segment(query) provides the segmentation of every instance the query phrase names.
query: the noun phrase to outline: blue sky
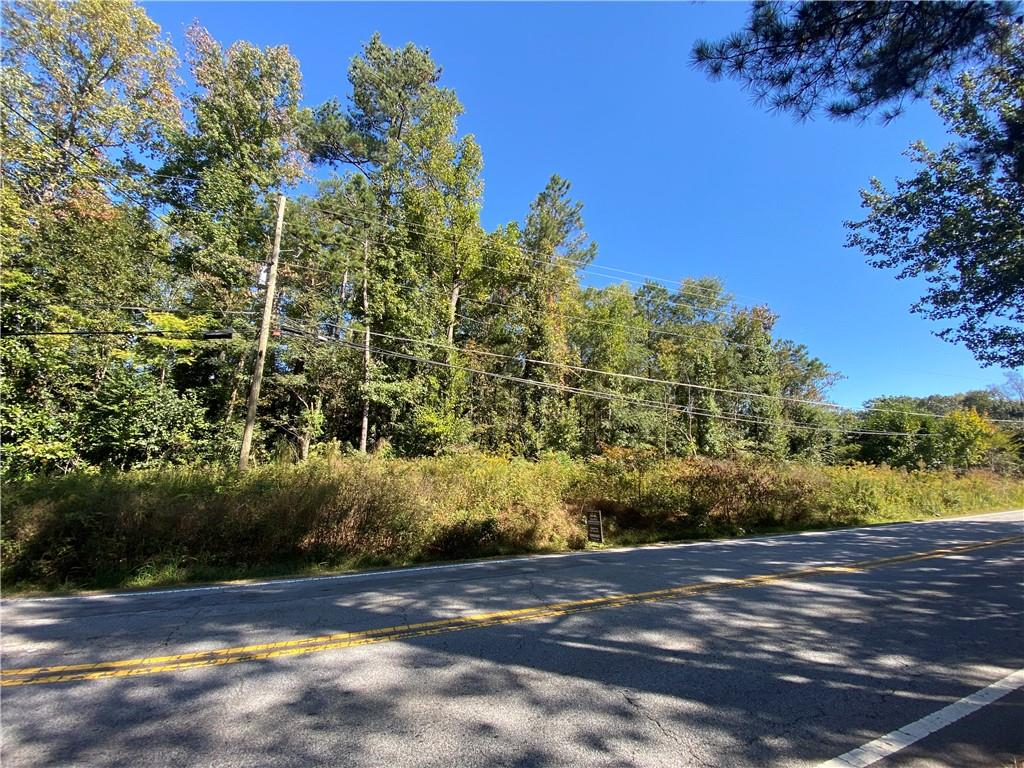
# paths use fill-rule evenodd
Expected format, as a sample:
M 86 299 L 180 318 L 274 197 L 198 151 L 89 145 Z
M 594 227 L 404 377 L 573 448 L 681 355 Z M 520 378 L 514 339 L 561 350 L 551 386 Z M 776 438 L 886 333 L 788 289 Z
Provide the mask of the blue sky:
M 947 141 L 942 125 L 924 102 L 890 125 L 839 123 L 822 118 L 804 123 L 758 108 L 735 81 L 712 82 L 689 66 L 689 52 L 696 38 L 720 38 L 744 23 L 746 4 L 650 3 L 267 3 L 146 3 L 147 10 L 183 51 L 183 30 L 196 18 L 224 45 L 243 38 L 260 45 L 286 44 L 301 63 L 306 105 L 348 95 L 347 63 L 375 30 L 393 47 L 411 41 L 428 49 L 443 68 L 442 84 L 455 90 L 466 109 L 459 128 L 475 135 L 484 152 L 486 185 L 483 218 L 487 227 L 524 216 L 527 206 L 553 172 L 569 179 L 583 210 L 588 232 L 600 247 L 597 263 L 669 279 L 717 275 L 741 303 L 765 303 L 780 315 L 776 333 L 798 341 L 845 376 L 829 396 L 851 407 L 876 395 L 949 393 L 1003 382 L 1001 370 L 980 368 L 966 350 L 939 340 L 930 333 L 935 327 L 908 310 L 923 288 L 866 265 L 859 252 L 844 248 L 844 220 L 862 216 L 858 192 L 873 175 L 888 183 L 913 171 L 901 153 L 917 138 L 936 148 Z

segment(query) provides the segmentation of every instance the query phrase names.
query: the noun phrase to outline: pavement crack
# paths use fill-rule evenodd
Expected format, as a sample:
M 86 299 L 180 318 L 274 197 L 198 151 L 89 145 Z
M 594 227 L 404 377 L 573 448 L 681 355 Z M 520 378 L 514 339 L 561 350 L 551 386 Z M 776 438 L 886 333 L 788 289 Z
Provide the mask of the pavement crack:
M 536 585 L 534 579 L 528 577 L 527 581 L 528 591 L 533 598 L 539 603 L 544 603 L 544 599 L 537 593 L 536 589 Z
M 638 696 L 632 696 L 627 692 L 623 692 L 623 696 L 627 703 L 646 719 L 651 722 L 667 737 L 677 743 L 682 743 L 678 737 L 663 726 L 659 719 L 655 717 L 642 705 Z

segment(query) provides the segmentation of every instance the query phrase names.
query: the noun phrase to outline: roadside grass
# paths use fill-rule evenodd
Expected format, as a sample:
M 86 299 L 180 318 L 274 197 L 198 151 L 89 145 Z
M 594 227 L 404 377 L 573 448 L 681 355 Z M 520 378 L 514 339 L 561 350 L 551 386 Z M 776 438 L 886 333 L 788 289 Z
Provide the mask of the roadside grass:
M 700 459 L 648 460 L 620 453 L 583 462 L 554 455 L 535 461 L 472 454 L 422 459 L 388 459 L 328 454 L 298 465 L 267 465 L 241 475 L 224 467 L 179 468 L 118 473 L 82 473 L 5 485 L 2 537 L 2 587 L 5 595 L 89 589 L 142 588 L 219 581 L 322 574 L 368 568 L 585 548 L 584 515 L 589 508 L 604 512 L 607 546 L 777 533 L 925 519 L 1024 507 L 1024 481 L 988 473 L 911 472 L 864 465 L 829 467 Z

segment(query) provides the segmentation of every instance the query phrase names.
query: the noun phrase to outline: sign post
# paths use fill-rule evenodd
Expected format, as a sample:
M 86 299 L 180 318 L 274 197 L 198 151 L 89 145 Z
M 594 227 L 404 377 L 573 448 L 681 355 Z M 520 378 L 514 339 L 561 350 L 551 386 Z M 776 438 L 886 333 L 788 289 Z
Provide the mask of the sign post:
M 587 510 L 587 537 L 589 542 L 604 543 L 603 520 L 601 511 L 597 510 Z

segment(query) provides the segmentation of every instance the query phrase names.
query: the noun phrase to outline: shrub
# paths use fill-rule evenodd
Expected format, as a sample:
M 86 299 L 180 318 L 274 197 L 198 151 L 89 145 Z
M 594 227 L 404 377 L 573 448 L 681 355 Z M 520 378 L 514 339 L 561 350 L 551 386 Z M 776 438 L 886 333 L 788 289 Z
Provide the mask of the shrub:
M 168 468 L 125 472 L 80 473 L 7 484 L 4 490 L 4 525 L 1 539 L 4 582 L 47 587 L 141 584 L 316 567 L 403 563 L 433 559 L 584 547 L 583 510 L 588 507 L 604 510 L 610 540 L 631 541 L 848 525 L 1024 506 L 1024 482 L 980 471 L 962 475 L 871 466 L 817 467 L 749 460 L 667 459 L 612 453 L 584 463 L 553 454 L 534 462 L 468 453 L 424 459 L 391 459 L 344 456 L 334 452 L 297 464 L 273 464 L 242 474 L 219 467 Z

